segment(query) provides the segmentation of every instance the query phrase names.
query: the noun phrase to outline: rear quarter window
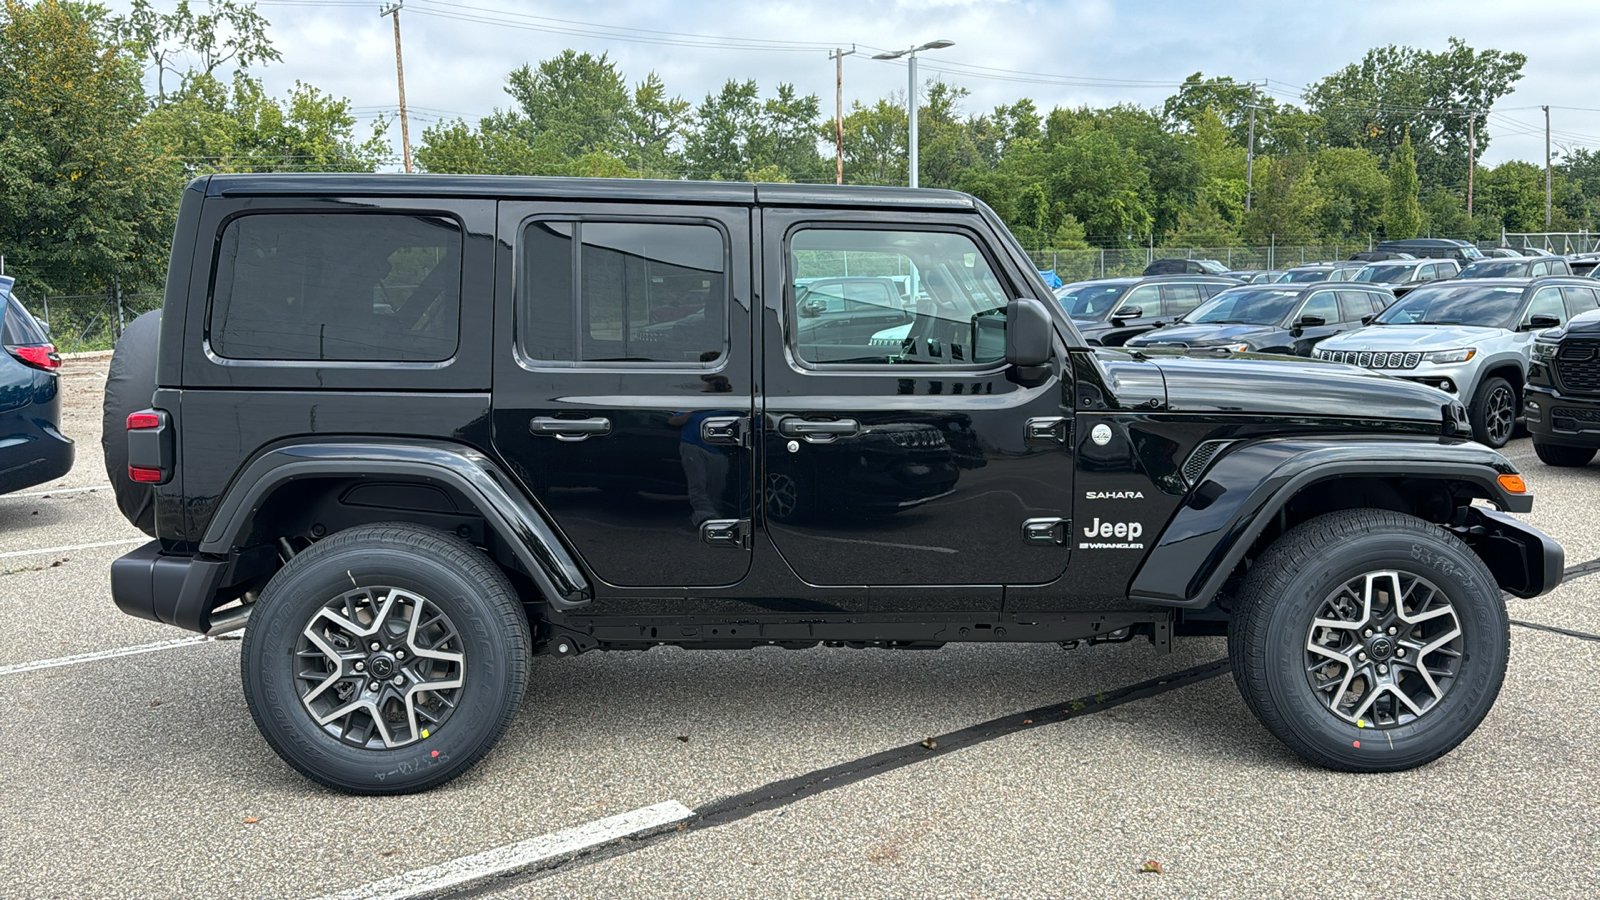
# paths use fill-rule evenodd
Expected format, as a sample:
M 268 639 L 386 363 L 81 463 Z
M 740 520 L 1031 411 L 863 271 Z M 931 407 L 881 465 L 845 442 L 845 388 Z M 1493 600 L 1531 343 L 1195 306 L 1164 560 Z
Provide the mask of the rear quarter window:
M 245 215 L 227 222 L 218 240 L 208 332 L 210 347 L 219 358 L 248 360 L 441 362 L 455 355 L 459 331 L 463 241 L 461 227 L 452 217 L 385 213 L 302 214 L 301 212 Z
M 0 322 L 0 343 L 9 346 L 19 346 L 46 343 L 48 339 L 35 320 L 14 296 L 8 297 L 3 298 L 3 316 Z

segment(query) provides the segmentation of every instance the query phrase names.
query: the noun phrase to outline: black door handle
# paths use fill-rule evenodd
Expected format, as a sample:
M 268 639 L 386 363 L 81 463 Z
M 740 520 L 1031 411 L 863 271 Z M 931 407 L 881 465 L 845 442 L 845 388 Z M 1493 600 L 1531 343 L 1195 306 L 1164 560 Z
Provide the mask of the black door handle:
M 860 423 L 856 420 L 847 418 L 834 420 L 810 420 L 797 417 L 785 417 L 778 421 L 778 432 L 787 437 L 798 437 L 812 442 L 823 443 L 833 441 L 840 437 L 852 436 L 860 433 Z
M 583 419 L 566 419 L 551 417 L 534 417 L 529 424 L 530 432 L 536 435 L 552 436 L 561 441 L 582 441 L 593 435 L 604 435 L 610 433 L 611 425 L 609 419 L 602 417 Z

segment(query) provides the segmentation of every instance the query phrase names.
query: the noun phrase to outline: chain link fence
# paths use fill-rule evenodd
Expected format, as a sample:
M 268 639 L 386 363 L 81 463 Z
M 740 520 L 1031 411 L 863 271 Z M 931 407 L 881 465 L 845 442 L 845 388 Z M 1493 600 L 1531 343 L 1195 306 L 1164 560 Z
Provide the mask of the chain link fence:
M 163 301 L 162 293 L 123 293 L 114 289 L 101 294 L 65 295 L 31 291 L 18 283 L 13 292 L 23 304 L 46 328 L 58 352 L 70 353 L 112 349 L 126 324 L 144 312 L 161 308 Z

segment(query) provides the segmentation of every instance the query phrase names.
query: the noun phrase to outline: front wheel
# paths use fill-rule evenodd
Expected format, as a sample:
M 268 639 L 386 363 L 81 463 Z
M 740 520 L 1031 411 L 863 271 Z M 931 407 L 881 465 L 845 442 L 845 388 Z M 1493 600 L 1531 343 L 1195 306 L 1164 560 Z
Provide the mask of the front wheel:
M 1500 590 L 1483 562 L 1456 536 L 1419 518 L 1388 511 L 1364 509 L 1333 512 L 1296 526 L 1264 552 L 1244 580 L 1229 631 L 1229 650 L 1234 676 L 1248 706 L 1269 731 L 1306 759 L 1330 768 L 1364 773 L 1410 769 L 1439 758 L 1463 741 L 1485 717 L 1500 690 L 1508 659 L 1509 625 Z
M 531 642 L 526 618 L 508 578 L 482 552 L 450 534 L 403 524 L 363 526 L 334 534 L 297 555 L 267 583 L 252 614 L 241 649 L 244 698 L 264 738 L 284 760 L 310 778 L 340 790 L 364 794 L 394 794 L 425 790 L 458 776 L 490 750 L 517 711 L 524 693 Z
M 1559 467 L 1584 467 L 1594 458 L 1597 452 L 1596 448 L 1588 448 L 1544 443 L 1535 439 L 1533 443 L 1538 458 L 1547 465 Z
M 1497 377 L 1492 377 L 1485 380 L 1478 388 L 1471 402 L 1469 413 L 1475 440 L 1493 448 L 1503 447 L 1510 439 L 1513 433 L 1518 405 L 1515 391 L 1507 380 Z

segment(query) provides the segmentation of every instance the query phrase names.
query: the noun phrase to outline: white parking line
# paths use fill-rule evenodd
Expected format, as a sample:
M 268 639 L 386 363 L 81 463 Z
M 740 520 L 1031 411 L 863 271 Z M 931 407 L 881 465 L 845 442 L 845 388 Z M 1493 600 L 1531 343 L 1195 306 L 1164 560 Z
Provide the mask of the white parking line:
M 112 649 L 23 663 L 0 666 L 0 676 L 5 676 L 44 669 L 53 668 L 172 649 L 195 644 L 210 642 L 215 639 L 202 635 Z
M 71 552 L 89 549 L 147 543 L 149 539 L 144 537 L 136 539 L 126 539 L 97 542 L 75 545 L 68 545 L 27 550 L 0 552 L 0 559 L 37 555 Z
M 542 861 L 597 846 L 616 839 L 690 818 L 695 812 L 676 801 L 666 802 L 597 820 L 571 828 L 391 877 L 327 896 L 322 900 L 401 900 L 436 893 L 472 882 L 508 873 Z
M 11 498 L 21 498 L 42 497 L 93 491 L 109 490 L 112 486 L 108 483 L 74 488 L 66 488 L 10 494 L 5 496 Z

